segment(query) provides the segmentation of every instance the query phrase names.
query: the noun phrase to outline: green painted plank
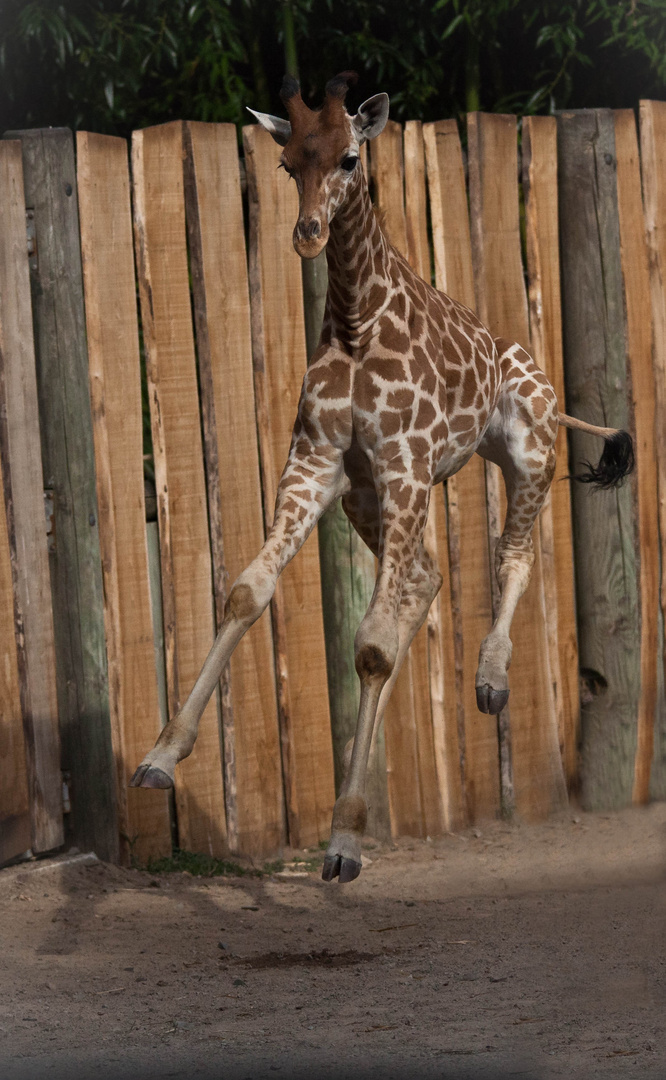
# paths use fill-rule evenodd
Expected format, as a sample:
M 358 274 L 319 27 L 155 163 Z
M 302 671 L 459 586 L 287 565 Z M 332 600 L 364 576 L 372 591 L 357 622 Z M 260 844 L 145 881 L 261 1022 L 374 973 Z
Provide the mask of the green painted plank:
M 637 738 L 637 723 L 640 688 L 640 622 L 634 477 L 619 490 L 592 490 L 586 485 L 572 484 L 572 500 L 580 664 L 583 677 L 581 793 L 586 809 L 617 808 L 631 803 Z M 558 116 L 558 163 L 566 412 L 595 425 L 631 428 L 617 194 L 614 119 L 610 109 L 562 112 Z M 570 432 L 570 461 L 573 472 L 585 461 L 597 462 L 604 444 L 598 438 L 579 432 Z
M 44 483 L 53 492 L 55 544 L 50 559 L 56 653 L 58 707 L 62 745 L 62 766 L 71 776 L 67 839 L 111 862 L 119 857 L 114 770 L 109 712 L 101 566 L 86 341 L 73 138 L 69 129 L 50 128 L 6 133 L 4 137 L 22 142 L 26 208 L 34 214 L 35 251 L 30 260 L 30 271 Z

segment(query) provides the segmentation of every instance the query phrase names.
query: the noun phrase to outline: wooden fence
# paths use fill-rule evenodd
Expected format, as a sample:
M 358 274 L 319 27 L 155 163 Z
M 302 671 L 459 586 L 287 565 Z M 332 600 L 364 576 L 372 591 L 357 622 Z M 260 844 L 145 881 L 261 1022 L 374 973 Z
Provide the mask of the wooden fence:
M 288 447 L 307 355 L 301 267 L 291 244 L 298 195 L 276 167 L 279 150 L 255 125 L 243 129 L 243 167 L 234 126 L 177 122 L 134 133 L 130 160 L 125 140 L 82 132 L 57 129 L 6 133 L 0 145 L 0 645 L 0 860 L 55 848 L 68 838 L 111 860 L 145 859 L 179 846 L 198 851 L 266 856 L 286 843 L 310 847 L 327 838 L 341 753 L 352 721 L 328 697 L 347 675 L 350 657 L 336 654 L 330 631 L 343 618 L 322 612 L 322 583 L 328 605 L 350 601 L 331 579 L 330 541 L 312 536 L 282 577 L 271 608 L 240 644 L 203 717 L 194 753 L 177 770 L 175 793 L 127 789 L 130 774 L 191 687 L 219 624 L 229 585 L 261 546 Z M 456 121 L 390 123 L 364 159 L 390 237 L 421 275 L 475 310 L 494 332 L 529 347 L 570 412 L 594 423 L 627 425 L 636 435 L 637 473 L 620 492 L 575 491 L 572 511 L 567 462 L 599 457 L 600 443 L 559 433 L 557 479 L 536 531 L 536 571 L 514 621 L 510 705 L 498 719 L 478 713 L 473 685 L 478 651 L 498 599 L 490 566 L 505 507 L 497 470 L 476 457 L 434 494 L 425 540 L 444 574 L 444 586 L 409 654 L 387 712 L 385 738 L 373 767 L 374 831 L 426 837 L 506 811 L 534 820 L 562 807 L 573 791 L 590 807 L 618 806 L 666 795 L 666 713 L 663 676 L 664 542 L 666 535 L 666 103 L 642 102 L 639 140 L 633 112 L 600 110 L 527 118 L 470 114 L 464 154 Z M 158 522 L 146 524 L 144 409 L 149 412 Z M 372 560 L 357 552 L 350 563 L 344 524 L 347 564 L 367 582 Z

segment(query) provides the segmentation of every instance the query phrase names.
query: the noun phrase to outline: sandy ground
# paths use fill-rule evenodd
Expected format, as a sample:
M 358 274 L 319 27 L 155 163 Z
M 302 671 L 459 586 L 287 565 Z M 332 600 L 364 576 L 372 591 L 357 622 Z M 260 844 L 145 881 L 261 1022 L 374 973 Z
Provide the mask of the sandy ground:
M 362 877 L 350 885 L 324 884 L 316 874 L 206 879 L 177 874 L 153 876 L 86 860 L 37 862 L 0 871 L 0 1077 L 4 1080 L 165 1077 L 234 1080 L 273 1078 L 488 1078 L 665 1078 L 666 1074 L 666 999 L 664 861 L 666 804 L 605 816 L 574 813 L 540 826 L 493 824 L 433 842 L 401 842 L 393 848 L 368 848 Z

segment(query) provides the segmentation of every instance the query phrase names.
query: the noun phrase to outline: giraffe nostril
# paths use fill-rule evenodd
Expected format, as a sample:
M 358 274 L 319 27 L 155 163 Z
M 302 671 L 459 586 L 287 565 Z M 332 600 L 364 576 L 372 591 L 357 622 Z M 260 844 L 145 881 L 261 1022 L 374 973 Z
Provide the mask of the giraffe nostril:
M 321 234 L 321 223 L 316 219 L 309 219 L 311 220 L 299 222 L 298 231 L 302 238 L 307 239 L 318 238 Z

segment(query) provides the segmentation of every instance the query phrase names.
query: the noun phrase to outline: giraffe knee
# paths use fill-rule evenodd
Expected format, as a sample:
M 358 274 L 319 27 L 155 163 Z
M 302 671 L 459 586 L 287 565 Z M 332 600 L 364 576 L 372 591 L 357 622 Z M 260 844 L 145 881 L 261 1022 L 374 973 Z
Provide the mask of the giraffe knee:
M 245 625 L 249 626 L 257 620 L 271 600 L 274 590 L 273 583 L 258 576 L 254 581 L 238 580 L 233 586 L 226 602 L 224 611 L 225 620 L 232 619 Z
M 357 673 L 361 679 L 383 678 L 388 680 L 393 669 L 395 657 L 391 657 L 389 653 L 378 644 L 366 643 L 356 650 L 355 663 Z
M 250 585 L 242 583 L 234 585 L 225 605 L 225 617 L 230 617 L 240 621 L 246 621 L 256 615 L 256 610 L 257 606 L 253 591 Z
M 393 671 L 398 651 L 398 638 L 397 623 L 393 623 L 387 615 L 381 618 L 377 614 L 368 612 L 357 632 L 355 642 L 355 664 L 357 673 L 362 681 L 368 679 L 388 679 Z

